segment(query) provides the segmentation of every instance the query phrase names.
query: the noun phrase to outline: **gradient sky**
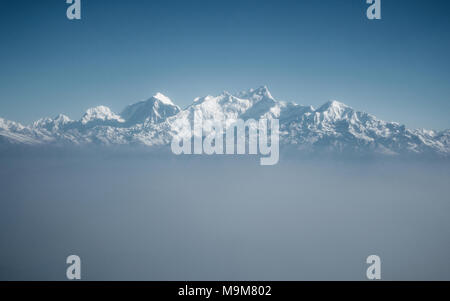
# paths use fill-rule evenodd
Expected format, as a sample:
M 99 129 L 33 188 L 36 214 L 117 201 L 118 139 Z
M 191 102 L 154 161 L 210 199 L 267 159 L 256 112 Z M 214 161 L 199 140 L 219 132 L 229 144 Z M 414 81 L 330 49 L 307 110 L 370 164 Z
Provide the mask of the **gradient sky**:
M 450 2 L 443 0 L 382 0 L 382 21 L 369 21 L 364 14 L 368 5 L 363 0 L 298 0 L 294 1 L 272 0 L 181 0 L 82 0 L 82 21 L 69 21 L 66 17 L 66 0 L 0 0 L 0 116 L 7 119 L 28 123 L 39 118 L 64 113 L 77 120 L 87 108 L 103 104 L 118 113 L 128 104 L 147 98 L 160 91 L 184 108 L 197 96 L 216 95 L 225 90 L 232 92 L 267 85 L 276 99 L 318 106 L 332 98 L 385 120 L 403 123 L 410 127 L 439 129 L 450 128 L 448 114 L 450 110 Z

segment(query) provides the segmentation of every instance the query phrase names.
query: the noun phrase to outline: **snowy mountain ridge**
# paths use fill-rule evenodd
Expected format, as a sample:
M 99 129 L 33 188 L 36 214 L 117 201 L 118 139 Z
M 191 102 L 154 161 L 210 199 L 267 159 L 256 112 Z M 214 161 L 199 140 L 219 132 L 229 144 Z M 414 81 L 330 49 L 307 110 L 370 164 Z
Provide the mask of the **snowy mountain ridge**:
M 225 92 L 217 96 L 197 97 L 192 104 L 183 109 L 174 104 L 171 99 L 160 93 L 146 100 L 129 105 L 118 115 L 105 106 L 100 106 L 88 109 L 80 120 L 72 120 L 64 115 L 59 115 L 55 118 L 43 118 L 28 126 L 0 118 L 0 145 L 52 145 L 57 146 L 66 145 L 142 145 L 150 147 L 169 145 L 173 136 L 181 133 L 185 125 L 192 124 L 195 114 L 201 114 L 204 119 L 219 120 L 228 126 L 238 119 L 245 119 L 275 118 L 280 120 L 280 148 L 287 147 L 299 152 L 354 153 L 372 153 L 388 155 L 413 154 L 433 154 L 446 157 L 450 156 L 450 130 L 438 132 L 430 130 L 413 130 L 394 122 L 386 122 L 364 112 L 357 111 L 350 107 L 337 101 L 330 101 L 316 109 L 311 106 L 300 105 L 293 102 L 278 101 L 272 95 L 266 86 L 241 92 L 235 95 Z

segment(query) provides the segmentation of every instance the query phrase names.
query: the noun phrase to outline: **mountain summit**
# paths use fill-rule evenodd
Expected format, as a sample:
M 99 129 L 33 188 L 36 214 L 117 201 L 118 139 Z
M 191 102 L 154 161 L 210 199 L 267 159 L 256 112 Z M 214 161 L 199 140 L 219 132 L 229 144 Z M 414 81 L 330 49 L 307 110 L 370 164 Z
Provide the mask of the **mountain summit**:
M 62 114 L 54 118 L 43 118 L 28 126 L 0 118 L 0 146 L 17 145 L 89 145 L 93 144 L 110 145 L 144 145 L 150 147 L 169 145 L 173 136 L 179 134 L 180 127 L 192 122 L 197 113 L 205 119 L 220 120 L 227 126 L 237 119 L 275 118 L 280 120 L 280 147 L 288 148 L 295 151 L 313 153 L 319 152 L 336 153 L 382 154 L 387 155 L 418 154 L 416 155 L 430 154 L 446 157 L 450 156 L 450 130 L 439 132 L 427 130 L 411 130 L 397 123 L 379 120 L 374 116 L 354 109 L 338 101 L 330 101 L 316 109 L 311 106 L 300 105 L 293 102 L 276 101 L 266 86 L 234 94 L 224 92 L 220 95 L 199 97 L 183 110 L 173 103 L 171 99 L 160 93 L 146 100 L 129 105 L 119 114 L 112 112 L 108 107 L 100 106 L 89 109 L 77 122 Z
M 180 108 L 174 104 L 168 97 L 158 92 L 157 94 L 150 98 L 150 99 L 133 104 L 130 105 L 125 108 L 120 115 L 126 120 L 128 126 L 135 125 L 147 122 L 152 123 L 157 123 L 162 122 L 168 118 L 180 112 Z

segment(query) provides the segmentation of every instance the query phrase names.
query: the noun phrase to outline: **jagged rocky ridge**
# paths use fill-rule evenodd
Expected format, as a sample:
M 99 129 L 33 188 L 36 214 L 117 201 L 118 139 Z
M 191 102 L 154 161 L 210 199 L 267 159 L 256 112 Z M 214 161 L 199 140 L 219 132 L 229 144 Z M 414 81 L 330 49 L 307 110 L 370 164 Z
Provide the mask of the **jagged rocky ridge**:
M 432 154 L 447 158 L 450 154 L 450 130 L 438 132 L 430 130 L 413 130 L 394 122 L 382 121 L 369 114 L 357 111 L 337 101 L 330 101 L 318 108 L 280 101 L 273 98 L 266 86 L 232 95 L 226 92 L 218 96 L 208 96 L 195 99 L 193 103 L 183 110 L 172 102 L 169 98 L 159 93 L 149 99 L 128 106 L 119 114 L 112 112 L 108 107 L 100 106 L 87 110 L 80 120 L 72 120 L 63 114 L 53 118 L 43 118 L 28 126 L 0 118 L 0 145 L 52 145 L 56 146 L 79 145 L 141 145 L 151 147 L 166 146 L 170 144 L 173 135 L 178 134 L 187 123 L 192 123 L 195 114 L 201 112 L 204 119 L 222 120 L 228 125 L 238 118 L 243 119 L 277 118 L 280 122 L 280 146 L 301 152 L 351 153 L 392 155 L 411 154 Z

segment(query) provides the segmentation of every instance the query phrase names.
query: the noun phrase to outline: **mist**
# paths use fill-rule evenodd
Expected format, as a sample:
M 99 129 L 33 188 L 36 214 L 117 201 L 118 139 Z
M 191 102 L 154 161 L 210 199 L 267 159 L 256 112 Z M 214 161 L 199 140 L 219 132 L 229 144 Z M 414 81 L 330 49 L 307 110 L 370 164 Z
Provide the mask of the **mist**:
M 258 157 L 159 156 L 106 152 L 93 154 L 65 154 L 53 155 L 7 154 L 0 158 L 0 280 L 66 280 L 66 257 L 73 254 L 81 256 L 82 280 L 366 280 L 366 258 L 373 254 L 381 257 L 382 280 L 450 280 L 450 222 L 449 215 L 450 170 L 448 161 L 349 160 L 282 158 L 276 166 L 260 166 Z

